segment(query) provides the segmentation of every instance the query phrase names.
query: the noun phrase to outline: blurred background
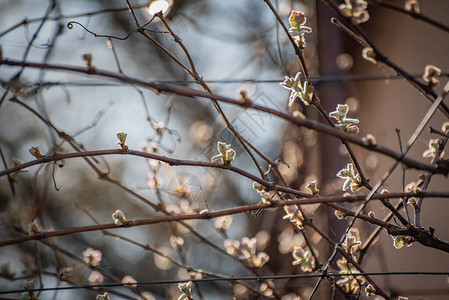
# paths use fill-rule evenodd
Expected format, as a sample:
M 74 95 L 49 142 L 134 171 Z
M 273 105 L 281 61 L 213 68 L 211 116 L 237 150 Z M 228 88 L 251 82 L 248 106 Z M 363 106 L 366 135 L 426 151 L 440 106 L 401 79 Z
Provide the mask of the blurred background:
M 257 175 L 257 168 L 209 101 L 165 94 L 157 95 L 150 91 L 92 76 L 2 65 L 0 69 L 1 92 L 0 117 L 0 146 L 6 166 L 33 160 L 29 148 L 38 145 L 43 155 L 77 151 L 23 105 L 8 100 L 14 95 L 61 131 L 71 135 L 85 150 L 116 149 L 116 132 L 128 132 L 127 144 L 130 149 L 139 149 L 182 159 L 209 161 L 217 152 L 217 142 L 222 141 L 232 145 L 237 155 L 233 165 Z M 213 220 L 187 223 L 223 252 L 214 249 L 181 225 L 173 223 L 68 235 L 43 242 L 33 241 L 0 248 L 0 290 L 22 289 L 24 280 L 36 279 L 36 287 L 43 287 L 119 282 L 127 275 L 140 282 L 186 279 L 200 275 L 176 264 L 172 260 L 196 270 L 229 276 L 254 276 L 253 272 L 224 253 L 226 239 L 257 238 L 257 251 L 265 251 L 271 259 L 256 275 L 279 275 L 302 274 L 300 268 L 292 265 L 291 251 L 295 245 L 304 245 L 304 239 L 283 217 L 284 209 L 274 209 L 255 214 L 236 214 L 227 230 Z M 107 156 L 88 163 L 82 159 L 72 159 L 54 164 L 30 167 L 26 172 L 14 174 L 14 192 L 5 176 L 0 179 L 1 240 L 27 235 L 29 225 L 35 222 L 40 229 L 53 230 L 112 222 L 111 215 L 119 208 L 129 221 L 160 216 L 146 201 L 163 206 L 173 213 L 192 213 L 207 209 L 213 211 L 260 202 L 260 197 L 252 187 L 252 181 L 227 171 L 194 167 L 171 167 L 141 158 L 126 156 Z M 145 1 L 130 1 L 141 25 L 150 20 L 154 12 L 166 7 L 165 18 L 188 50 L 198 72 L 214 93 L 238 99 L 242 90 L 255 103 L 283 111 L 299 111 L 309 118 L 325 122 L 316 109 L 297 103 L 291 108 L 287 107 L 289 92 L 278 84 L 300 70 L 293 48 L 265 2 L 260 0 L 237 0 Z M 74 20 L 96 34 L 124 38 L 137 27 L 125 1 L 55 1 L 7 0 L 0 3 L 0 42 L 3 58 L 86 67 L 86 54 L 90 55 L 93 67 L 126 74 L 130 77 L 201 89 L 187 73 L 148 39 L 136 32 L 124 40 L 93 36 L 76 23 L 68 30 L 67 23 Z M 313 32 L 306 35 L 305 58 L 323 106 L 330 113 L 340 102 L 350 105 L 349 115 L 360 120 L 360 136 L 373 133 L 378 143 L 400 152 L 397 130 L 404 145 L 430 106 L 430 102 L 404 80 L 392 78 L 396 74 L 388 67 L 362 60 L 361 46 L 329 21 L 337 13 L 320 1 L 272 0 L 273 5 L 287 25 L 291 9 L 303 11 Z M 342 194 L 341 181 L 335 175 L 350 162 L 346 151 L 337 139 L 290 125 L 270 115 L 223 104 L 223 109 L 233 126 L 271 160 L 283 160 L 280 170 L 291 187 L 305 191 L 308 180 L 317 180 L 321 196 Z M 428 63 L 448 71 L 449 33 L 384 7 L 369 5 L 370 20 L 361 26 L 384 54 L 411 74 L 421 76 Z M 444 252 L 417 244 L 396 250 L 391 237 L 383 231 L 362 264 L 366 272 L 423 271 L 448 271 L 449 260 Z M 406 296 L 410 299 L 446 299 L 449 292 L 447 277 L 384 276 L 373 279 L 393 297 Z M 108 290 L 112 299 L 176 299 L 180 294 L 176 284 L 161 283 L 130 288 L 90 290 L 47 291 L 40 294 L 41 299 L 95 299 L 95 295 Z M 261 296 L 250 290 L 261 288 L 257 282 L 249 281 L 247 287 L 224 281 L 203 283 L 194 288 L 194 297 L 212 299 L 255 299 Z M 446 215 L 449 207 L 444 199 L 427 199 L 423 205 L 422 226 L 435 228 L 435 235 L 444 240 L 449 239 Z M 326 206 L 305 206 L 305 210 L 320 228 L 336 241 L 340 239 L 349 221 L 336 218 L 333 210 Z M 357 156 L 372 184 L 376 183 L 395 161 L 354 146 Z M 308 298 L 317 279 L 285 279 L 272 282 L 283 299 Z M 157 17 L 146 28 L 146 33 L 172 53 L 185 65 L 190 65 L 183 51 Z M 420 1 L 421 13 L 447 25 L 449 2 L 442 0 Z M 333 249 L 318 234 L 306 228 L 321 264 L 325 264 Z M 426 129 L 408 155 L 429 163 L 422 155 L 432 137 Z M 399 167 L 383 187 L 393 192 L 403 191 L 403 174 Z M 343 297 L 326 280 L 315 295 L 317 300 Z M 447 178 L 435 175 L 428 190 L 447 191 Z M 375 228 L 357 220 L 356 224 L 363 242 Z M 377 201 L 366 208 L 381 219 L 388 213 Z M 429 125 L 439 129 L 447 119 L 438 111 Z M 410 170 L 405 173 L 405 183 L 416 181 L 420 172 Z M 435 92 L 441 91 L 448 77 L 441 77 Z M 405 1 L 388 1 L 402 7 Z M 101 251 L 101 263 L 93 262 L 99 255 Z M 264 169 L 268 165 L 259 158 Z M 339 271 L 334 263 L 331 271 Z M 346 207 L 356 210 L 355 204 Z

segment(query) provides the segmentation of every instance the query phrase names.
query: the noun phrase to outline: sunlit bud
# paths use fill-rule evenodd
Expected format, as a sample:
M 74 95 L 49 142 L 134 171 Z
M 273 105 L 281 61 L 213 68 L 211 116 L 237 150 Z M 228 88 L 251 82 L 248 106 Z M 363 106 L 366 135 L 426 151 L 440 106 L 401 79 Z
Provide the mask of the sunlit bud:
M 417 208 L 417 199 L 415 197 L 411 197 L 407 200 L 407 204 L 412 206 L 413 208 Z
M 306 190 L 307 188 L 311 193 L 315 195 L 319 193 L 319 188 L 318 190 L 316 180 L 312 180 L 311 182 L 310 180 L 306 186 Z
M 430 85 L 434 85 L 438 83 L 440 81 L 436 78 L 441 75 L 441 69 L 438 68 L 438 67 L 431 65 L 426 65 L 425 70 L 423 77 L 424 81 L 425 81 Z
M 346 216 L 346 214 L 345 213 L 338 210 L 335 210 L 334 215 L 335 213 L 335 215 L 339 220 L 343 220 Z
M 133 283 L 137 283 L 137 279 L 136 281 L 134 278 L 129 275 L 125 275 L 122 279 L 122 283 Z M 131 284 L 133 285 L 126 285 L 129 287 L 137 287 L 137 285 L 135 284 Z
M 178 248 L 184 244 L 184 239 L 181 237 L 173 235 L 171 235 L 170 238 L 170 244 L 173 248 L 177 249 Z
M 449 122 L 444 122 L 442 125 L 442 131 L 447 134 L 449 133 Z
M 117 210 L 112 214 L 112 218 L 116 226 L 120 226 L 124 224 L 126 221 L 126 219 L 123 212 L 121 210 Z
M 110 299 L 107 292 L 103 293 L 105 294 L 97 294 L 96 296 L 96 300 L 110 300 Z
M 223 231 L 228 229 L 232 223 L 233 219 L 232 220 L 232 216 L 226 215 L 228 216 L 224 216 L 218 217 L 215 221 L 215 227 L 219 230 Z
M 28 226 L 28 235 L 35 235 L 39 233 L 40 232 L 37 224 L 37 220 L 34 220 L 32 224 L 31 222 Z
M 362 139 L 364 145 L 368 146 L 372 146 L 376 145 L 377 141 L 376 143 L 376 138 L 371 134 L 367 134 L 365 138 L 364 136 Z
M 420 12 L 419 4 L 417 0 L 406 0 L 405 5 L 405 10 L 413 14 L 419 14 Z
M 368 298 L 369 297 L 375 295 L 375 288 L 370 284 L 368 284 L 365 288 L 365 292 Z
M 42 158 L 43 156 L 40 151 L 39 146 L 34 146 L 30 148 L 29 151 L 31 154 L 32 155 L 38 159 Z
M 92 271 L 88 278 L 89 283 L 93 285 L 98 285 L 103 283 L 104 278 L 102 274 L 102 273 L 99 272 L 95 270 L 93 271 Z
M 116 144 L 120 146 L 123 151 L 127 151 L 128 150 L 128 146 L 126 144 L 126 139 L 128 135 L 126 132 L 117 132 L 116 135 L 118 140 L 117 140 Z
M 83 257 L 83 261 L 87 264 L 88 264 L 92 267 L 96 267 L 99 266 L 102 259 L 102 255 L 101 251 L 97 250 L 93 250 L 95 249 L 88 247 L 85 251 L 82 252 Z
M 161 135 L 163 132 L 165 128 L 165 124 L 162 122 L 154 122 L 152 125 L 153 129 L 155 129 L 158 135 Z
M 365 47 L 362 51 L 362 57 L 366 60 L 372 62 L 373 64 L 377 64 L 377 59 L 376 55 L 374 51 L 371 47 Z
M 358 126 L 355 125 L 351 125 L 346 128 L 346 132 L 350 134 L 356 134 L 360 131 L 359 130 Z

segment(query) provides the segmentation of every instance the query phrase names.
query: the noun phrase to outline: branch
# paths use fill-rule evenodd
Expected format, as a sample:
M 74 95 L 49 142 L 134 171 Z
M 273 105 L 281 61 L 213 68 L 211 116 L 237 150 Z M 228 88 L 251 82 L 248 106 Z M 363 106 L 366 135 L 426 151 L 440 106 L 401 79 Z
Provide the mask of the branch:
M 249 104 L 242 101 L 222 96 L 211 94 L 193 89 L 165 84 L 160 84 L 153 81 L 147 81 L 104 70 L 94 69 L 63 65 L 57 65 L 26 62 L 6 59 L 0 61 L 0 64 L 6 65 L 65 71 L 79 73 L 89 75 L 95 75 L 112 79 L 125 83 L 135 84 L 149 89 L 158 94 L 163 92 L 172 93 L 188 97 L 196 97 L 216 100 L 222 102 L 240 106 L 240 107 L 249 108 L 268 113 L 276 116 L 299 126 L 315 130 L 328 135 L 343 139 L 347 141 L 375 152 L 377 152 L 399 161 L 407 167 L 447 175 L 449 168 L 439 167 L 435 167 L 415 160 L 408 157 L 402 157 L 402 154 L 388 148 L 378 145 L 367 145 L 362 139 L 344 132 L 340 130 L 309 119 L 304 119 L 273 109 L 259 105 L 253 103 Z
M 401 228 L 392 228 L 388 229 L 388 233 L 393 236 L 411 236 L 422 245 L 440 250 L 449 253 L 449 242 L 441 240 L 435 237 L 433 229 L 431 229 L 428 231 L 422 228 L 417 228 L 413 227 L 408 229 Z
M 411 12 L 404 9 L 394 4 L 386 2 L 379 0 L 369 0 L 368 2 L 372 5 L 376 5 L 378 6 L 387 8 L 400 13 L 403 14 L 407 15 L 415 19 L 422 21 L 442 30 L 446 32 L 447 33 L 449 33 L 449 27 L 431 18 L 424 15 L 419 12 Z

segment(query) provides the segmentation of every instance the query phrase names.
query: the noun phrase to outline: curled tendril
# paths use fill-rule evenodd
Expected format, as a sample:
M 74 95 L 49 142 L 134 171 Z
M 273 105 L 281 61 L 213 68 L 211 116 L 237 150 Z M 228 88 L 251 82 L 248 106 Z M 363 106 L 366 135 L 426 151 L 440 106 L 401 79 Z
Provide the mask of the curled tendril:
M 148 30 L 144 28 L 148 25 L 154 20 L 155 16 L 153 16 L 150 20 L 143 25 L 135 29 L 130 32 L 124 37 L 119 37 L 108 35 L 101 35 L 89 30 L 82 24 L 76 21 L 71 21 L 67 23 L 67 28 L 69 29 L 73 29 L 74 25 L 75 24 L 79 26 L 87 32 L 94 36 L 95 37 L 107 38 L 119 40 L 126 40 L 133 34 L 138 31 L 144 30 Z M 149 30 L 149 31 L 157 33 L 169 33 L 167 32 L 161 32 Z
M 69 29 L 73 29 L 73 23 L 78 23 L 74 21 L 70 21 L 72 22 L 67 23 L 67 28 Z M 81 23 L 80 25 L 82 26 Z
M 74 25 L 75 24 L 79 26 L 85 30 L 87 32 L 91 34 L 96 37 L 104 37 L 118 39 L 123 40 L 121 39 L 126 39 L 133 33 L 131 32 L 126 38 L 122 38 L 105 35 L 99 35 L 94 32 L 93 32 L 88 29 L 82 24 L 76 21 L 72 21 L 67 23 L 67 28 L 69 29 L 73 29 Z

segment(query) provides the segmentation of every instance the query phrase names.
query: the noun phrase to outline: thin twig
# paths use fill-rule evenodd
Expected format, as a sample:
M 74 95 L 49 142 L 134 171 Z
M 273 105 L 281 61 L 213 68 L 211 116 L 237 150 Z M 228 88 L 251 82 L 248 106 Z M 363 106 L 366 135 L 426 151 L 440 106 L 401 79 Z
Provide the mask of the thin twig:
M 249 108 L 265 112 L 274 115 L 299 126 L 319 131 L 319 132 L 347 140 L 349 142 L 379 153 L 389 156 L 394 159 L 399 161 L 407 167 L 430 171 L 433 173 L 447 174 L 448 170 L 443 168 L 439 168 L 425 164 L 402 155 L 392 150 L 379 145 L 367 145 L 362 139 L 339 130 L 315 121 L 298 117 L 259 105 L 253 103 L 248 105 L 239 100 L 182 87 L 165 84 L 160 84 L 155 82 L 143 80 L 126 76 L 116 73 L 97 69 L 93 72 L 85 68 L 62 65 L 45 64 L 28 62 L 24 62 L 12 60 L 1 60 L 0 65 L 22 66 L 34 68 L 41 68 L 79 73 L 104 77 L 120 81 L 124 83 L 130 83 L 145 87 L 156 93 L 166 92 L 181 95 L 188 97 L 197 97 L 201 98 L 212 99 L 226 103 L 237 105 L 244 108 Z

